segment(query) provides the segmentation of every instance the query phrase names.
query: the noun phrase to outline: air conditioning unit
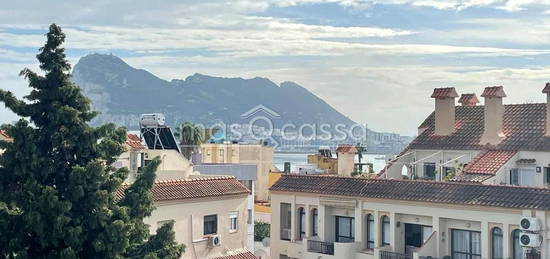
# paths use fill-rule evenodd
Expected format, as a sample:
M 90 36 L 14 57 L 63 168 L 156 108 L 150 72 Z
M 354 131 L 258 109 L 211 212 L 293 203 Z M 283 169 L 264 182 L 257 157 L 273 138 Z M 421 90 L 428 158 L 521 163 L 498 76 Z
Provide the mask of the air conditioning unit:
M 538 247 L 541 245 L 542 241 L 542 236 L 538 234 L 528 233 L 521 233 L 520 236 L 520 242 L 522 246 L 529 247 Z
M 220 246 L 221 244 L 221 236 L 219 235 L 213 235 L 208 237 L 208 246 L 211 247 Z
M 540 231 L 541 229 L 541 224 L 540 224 L 538 219 L 534 217 L 522 217 L 520 223 L 520 229 L 523 231 Z

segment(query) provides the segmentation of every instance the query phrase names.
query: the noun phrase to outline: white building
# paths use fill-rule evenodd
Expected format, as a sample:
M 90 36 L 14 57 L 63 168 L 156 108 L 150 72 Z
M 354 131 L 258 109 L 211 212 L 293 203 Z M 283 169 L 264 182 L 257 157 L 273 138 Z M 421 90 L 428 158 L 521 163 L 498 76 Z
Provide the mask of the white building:
M 395 180 L 303 175 L 284 175 L 271 188 L 272 215 L 271 236 L 271 258 L 278 259 L 288 258 L 323 259 L 337 258 L 342 259 L 422 259 L 432 258 L 475 259 L 497 259 L 550 258 L 550 189 L 511 186 L 412 180 Z
M 530 104 L 502 104 L 506 95 L 502 86 L 486 88 L 481 96 L 485 99 L 483 106 L 477 106 L 478 101 L 475 94 L 463 94 L 459 101 L 461 105 L 455 107 L 455 99 L 458 95 L 454 88 L 435 88 L 432 96 L 435 100 L 435 110 L 419 127 L 419 134 L 399 156 L 389 164 L 388 168 L 380 173 L 380 177 L 399 179 L 404 178 L 477 182 L 489 184 L 501 184 L 543 187 L 550 184 L 550 113 L 545 112 L 549 109 L 550 102 Z M 550 84 L 547 84 L 542 93 L 550 95 Z

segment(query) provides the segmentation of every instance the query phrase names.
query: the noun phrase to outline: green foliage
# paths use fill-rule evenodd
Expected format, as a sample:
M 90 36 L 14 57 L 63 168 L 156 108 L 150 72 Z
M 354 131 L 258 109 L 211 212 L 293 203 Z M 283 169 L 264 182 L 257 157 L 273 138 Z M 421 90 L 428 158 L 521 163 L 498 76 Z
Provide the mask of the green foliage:
M 179 140 L 183 155 L 188 159 L 190 159 L 192 152 L 196 150 L 198 146 L 206 140 L 204 134 L 203 135 L 204 130 L 190 122 L 185 122 L 177 127 L 175 135 Z
M 264 238 L 269 237 L 270 237 L 270 224 L 265 222 L 255 221 L 254 226 L 254 240 L 259 242 L 263 241 Z
M 25 68 L 21 73 L 28 81 L 32 91 L 22 100 L 17 99 L 11 92 L 0 89 L 0 100 L 4 105 L 22 118 L 15 124 L 1 127 L 13 138 L 12 142 L 0 142 L 0 147 L 6 150 L 0 157 L 0 258 L 123 258 L 127 257 L 152 258 L 175 258 L 183 252 L 183 247 L 175 244 L 171 225 L 159 229 L 156 236 L 149 236 L 148 226 L 143 223 L 143 218 L 149 216 L 154 208 L 149 193 L 152 186 L 158 161 L 144 168 L 135 183 L 129 186 L 124 186 L 126 195 L 119 201 L 115 195 L 129 172 L 126 168 L 116 169 L 110 166 L 124 150 L 123 144 L 126 138 L 126 130 L 109 124 L 96 128 L 90 127 L 88 123 L 97 113 L 90 111 L 90 102 L 70 80 L 70 66 L 60 45 L 64 42 L 65 36 L 58 25 L 52 24 L 47 35 L 47 41 L 37 57 L 44 76 Z

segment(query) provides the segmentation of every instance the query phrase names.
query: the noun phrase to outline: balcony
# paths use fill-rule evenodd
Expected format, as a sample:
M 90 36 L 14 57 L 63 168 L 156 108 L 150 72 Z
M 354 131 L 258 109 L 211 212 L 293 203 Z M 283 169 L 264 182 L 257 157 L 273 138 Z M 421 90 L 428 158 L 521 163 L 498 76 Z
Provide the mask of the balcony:
M 334 255 L 334 243 L 317 241 L 312 240 L 308 240 L 307 243 L 307 248 L 308 252 L 324 254 L 329 255 Z
M 380 251 L 380 259 L 413 259 L 413 255 L 409 255 L 398 253 L 387 251 Z

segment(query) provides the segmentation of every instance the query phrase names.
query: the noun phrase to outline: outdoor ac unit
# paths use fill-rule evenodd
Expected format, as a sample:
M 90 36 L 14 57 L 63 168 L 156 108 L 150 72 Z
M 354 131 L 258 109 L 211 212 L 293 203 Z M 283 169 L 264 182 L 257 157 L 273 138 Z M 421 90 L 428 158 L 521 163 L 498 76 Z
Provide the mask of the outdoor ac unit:
M 208 245 L 211 247 L 220 246 L 221 244 L 221 236 L 219 235 L 213 235 L 208 237 Z
M 540 231 L 541 229 L 541 224 L 540 224 L 538 219 L 534 217 L 522 217 L 520 223 L 520 229 L 523 231 Z
M 521 233 L 520 236 L 520 242 L 522 246 L 529 247 L 538 247 L 541 245 L 542 239 L 541 235 L 537 234 L 527 233 Z

